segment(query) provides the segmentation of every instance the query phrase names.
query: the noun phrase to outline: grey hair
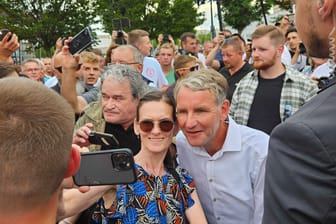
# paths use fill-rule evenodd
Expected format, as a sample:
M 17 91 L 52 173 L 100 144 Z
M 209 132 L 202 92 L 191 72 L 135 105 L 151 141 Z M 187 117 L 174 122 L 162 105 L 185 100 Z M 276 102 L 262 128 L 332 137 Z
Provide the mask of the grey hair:
M 143 64 L 144 58 L 144 57 L 139 50 L 135 47 L 131 45 L 122 45 L 120 46 L 119 46 L 115 49 L 119 49 L 123 50 L 126 49 L 132 51 L 133 57 L 135 62 L 140 63 L 138 64 Z
M 32 62 L 36 64 L 41 68 L 39 69 L 44 69 L 44 63 L 40 60 L 36 58 L 32 58 L 24 60 L 21 64 L 21 69 L 23 70 L 25 65 L 28 63 L 31 63 Z
M 116 81 L 120 83 L 127 81 L 130 83 L 132 94 L 133 97 L 137 99 L 141 98 L 149 89 L 149 87 L 145 82 L 142 77 L 141 73 L 137 72 L 133 67 L 129 65 L 119 64 L 113 64 L 115 65 L 106 66 L 103 72 L 101 77 L 102 83 L 106 80 L 112 80 Z
M 208 90 L 215 96 L 216 102 L 216 103 L 219 107 L 226 98 L 227 93 L 228 89 L 228 85 L 227 81 L 223 76 L 223 75 L 216 71 L 212 69 L 201 69 L 201 70 L 193 72 L 189 74 L 182 79 L 178 81 L 176 85 L 174 91 L 174 93 L 175 101 L 179 92 L 182 87 L 186 87 L 192 90 L 193 91 L 199 91 Z

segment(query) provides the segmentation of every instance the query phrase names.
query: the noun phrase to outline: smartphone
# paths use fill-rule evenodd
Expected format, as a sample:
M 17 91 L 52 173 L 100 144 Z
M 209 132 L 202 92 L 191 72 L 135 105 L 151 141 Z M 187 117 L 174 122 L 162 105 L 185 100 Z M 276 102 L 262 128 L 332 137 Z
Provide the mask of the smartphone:
M 94 131 L 91 131 L 89 135 L 88 141 L 92 144 L 100 145 L 109 147 L 114 148 L 119 146 L 119 142 L 116 137 L 112 134 L 107 133 L 103 133 Z
M 6 35 L 9 31 L 8 29 L 1 29 L 0 32 L 0 41 L 2 41 L 2 40 Z M 11 37 L 7 40 L 9 41 Z
M 76 174 L 73 177 L 75 184 L 79 186 L 111 185 L 118 184 L 126 184 L 133 183 L 137 180 L 133 156 L 133 154 L 131 150 L 127 148 L 99 151 L 82 153 L 80 167 Z
M 94 43 L 94 40 L 89 27 L 86 27 L 76 35 L 73 38 L 69 44 L 69 48 L 70 52 L 72 55 L 77 54 L 88 48 L 90 45 Z

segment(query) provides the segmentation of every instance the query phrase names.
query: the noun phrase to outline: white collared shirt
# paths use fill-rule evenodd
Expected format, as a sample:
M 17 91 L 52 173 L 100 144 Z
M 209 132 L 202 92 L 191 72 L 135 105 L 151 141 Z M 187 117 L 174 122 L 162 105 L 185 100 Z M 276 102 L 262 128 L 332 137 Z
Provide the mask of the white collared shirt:
M 231 224 L 260 224 L 262 220 L 263 210 L 263 197 L 265 165 L 268 147 L 269 136 L 263 132 L 244 126 L 236 124 L 230 117 L 229 126 L 225 142 L 220 151 L 211 156 L 206 151 L 203 147 L 193 147 L 189 145 L 187 139 L 181 131 L 177 135 L 176 142 L 178 154 L 178 158 L 180 166 L 187 169 L 195 180 L 197 191 L 208 222 L 212 224 L 220 223 Z

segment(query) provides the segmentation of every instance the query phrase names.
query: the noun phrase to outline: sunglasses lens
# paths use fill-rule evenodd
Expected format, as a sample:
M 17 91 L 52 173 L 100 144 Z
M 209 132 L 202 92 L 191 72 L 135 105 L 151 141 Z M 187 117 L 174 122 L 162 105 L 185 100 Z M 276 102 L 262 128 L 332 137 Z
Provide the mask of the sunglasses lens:
M 140 129 L 145 132 L 149 132 L 153 129 L 154 125 L 155 124 L 151 121 L 141 121 L 140 124 Z
M 198 70 L 198 66 L 197 65 L 192 67 L 190 69 L 191 72 Z
M 162 131 L 167 132 L 171 131 L 173 127 L 173 125 L 174 125 L 172 121 L 166 120 L 164 121 L 160 121 L 159 126 Z
M 162 120 L 164 121 L 160 121 L 159 124 L 160 130 L 164 132 L 168 132 L 171 131 L 174 125 L 174 123 L 172 121 L 168 120 Z M 153 121 L 141 121 L 140 124 L 140 129 L 145 132 L 151 132 L 154 127 L 154 125 Z

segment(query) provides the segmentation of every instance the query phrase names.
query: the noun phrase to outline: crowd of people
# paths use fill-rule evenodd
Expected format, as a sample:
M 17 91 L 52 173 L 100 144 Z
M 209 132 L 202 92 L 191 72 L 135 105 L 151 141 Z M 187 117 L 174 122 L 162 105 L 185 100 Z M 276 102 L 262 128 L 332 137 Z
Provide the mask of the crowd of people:
M 19 47 L 18 37 L 14 33 L 8 32 L 0 42 L 0 223 L 102 224 L 107 223 L 230 223 L 234 224 L 309 223 L 336 223 L 336 217 L 336 170 L 335 153 L 336 145 L 334 133 L 336 126 L 334 119 L 336 94 L 336 54 L 336 3 L 332 0 L 296 0 L 296 20 L 291 22 L 287 14 L 275 25 L 259 25 L 248 40 L 228 29 L 219 32 L 215 38 L 202 44 L 192 32 L 184 32 L 178 40 L 168 34 L 159 34 L 155 50 L 146 30 L 137 29 L 122 33 L 124 45 L 116 44 L 117 32 L 112 32 L 112 41 L 105 55 L 97 49 L 89 49 L 72 56 L 68 48 L 72 38 L 56 40 L 54 56 L 41 59 L 30 58 L 17 65 L 11 56 Z M 80 166 L 80 153 L 107 150 L 113 148 L 129 148 L 134 154 L 136 178 L 135 183 L 104 186 L 75 186 L 72 177 Z M 119 143 L 113 146 L 90 144 L 89 137 L 92 131 L 113 134 Z

